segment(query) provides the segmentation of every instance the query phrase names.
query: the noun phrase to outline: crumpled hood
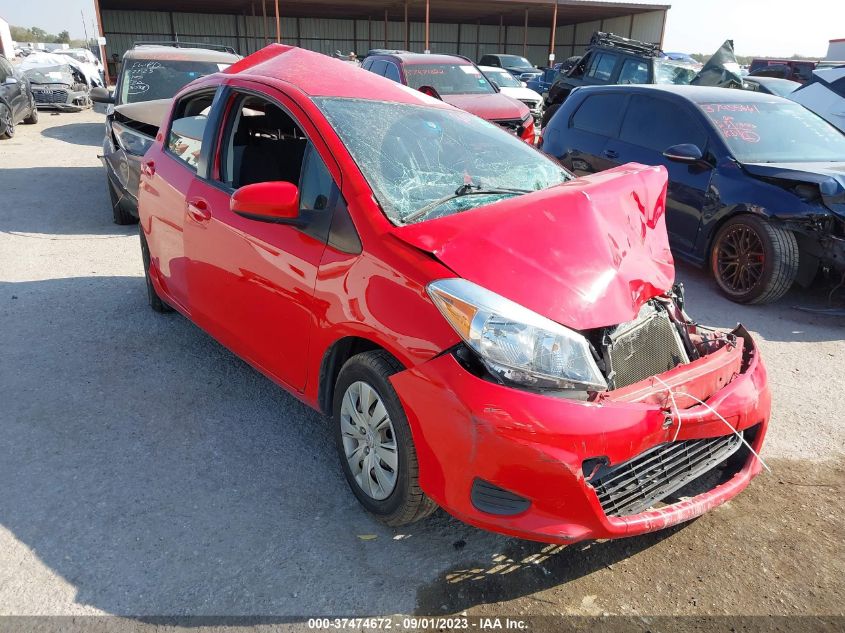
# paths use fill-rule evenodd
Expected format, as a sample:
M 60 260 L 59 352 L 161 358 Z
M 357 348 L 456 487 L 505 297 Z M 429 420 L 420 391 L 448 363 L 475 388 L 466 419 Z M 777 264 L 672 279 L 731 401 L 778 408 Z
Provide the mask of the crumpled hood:
M 665 225 L 665 200 L 668 174 L 664 168 L 631 164 L 550 188 L 451 216 L 393 229 L 396 237 L 434 256 L 455 273 L 555 321 L 578 330 L 614 325 L 634 319 L 645 301 L 669 290 L 674 282 L 674 267 Z
M 159 128 L 167 115 L 169 114 L 173 99 L 168 98 L 134 103 L 128 103 L 115 106 L 114 110 L 127 118 L 152 126 Z
M 827 206 L 841 215 L 845 214 L 845 169 L 845 162 L 812 162 L 810 163 L 743 163 L 743 168 L 752 175 L 763 178 L 771 178 L 780 180 L 793 181 L 797 183 L 809 183 L 818 185 L 823 199 Z
M 491 93 L 487 94 L 470 94 L 442 95 L 443 101 L 460 109 L 464 110 L 481 118 L 488 120 L 522 119 L 530 112 L 527 106 L 501 93 Z

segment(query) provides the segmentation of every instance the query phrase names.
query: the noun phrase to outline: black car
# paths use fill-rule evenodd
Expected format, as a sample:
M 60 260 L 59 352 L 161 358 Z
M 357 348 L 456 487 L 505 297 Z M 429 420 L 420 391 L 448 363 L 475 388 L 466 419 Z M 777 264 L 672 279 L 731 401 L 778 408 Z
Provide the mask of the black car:
M 202 44 L 173 42 L 169 43 L 139 43 L 124 53 L 120 72 L 113 94 L 101 87 L 93 88 L 90 93 L 92 101 L 112 105 L 107 111 L 102 160 L 107 172 L 107 184 L 111 202 L 114 222 L 121 225 L 138 222 L 137 198 L 143 155 L 153 143 L 160 123 L 170 109 L 172 97 L 191 81 L 224 69 L 241 58 L 228 48 Z
M 507 54 L 484 54 L 478 64 L 480 66 L 492 66 L 505 69 L 522 81 L 526 82 L 542 74 L 542 71 L 534 66 L 525 58 L 517 55 Z
M 6 58 L 0 55 L 0 139 L 7 139 L 14 136 L 16 124 L 22 122 L 28 124 L 35 124 L 38 120 L 38 110 L 28 80 L 12 66 Z
M 681 258 L 710 268 L 720 288 L 730 299 L 742 303 L 766 303 L 780 298 L 795 281 L 807 286 L 821 267 L 845 273 L 845 136 L 821 118 L 797 104 L 780 97 L 741 90 L 688 86 L 607 86 L 575 89 L 543 132 L 542 149 L 578 175 L 594 173 L 632 162 L 666 167 L 669 177 L 666 221 L 673 252 Z
M 559 74 L 550 89 L 545 103 L 544 126 L 548 122 L 573 89 L 581 86 L 623 84 L 689 84 L 699 71 L 696 66 L 662 57 L 659 45 L 625 38 L 611 33 L 595 32 L 592 37 L 586 53 L 568 72 Z

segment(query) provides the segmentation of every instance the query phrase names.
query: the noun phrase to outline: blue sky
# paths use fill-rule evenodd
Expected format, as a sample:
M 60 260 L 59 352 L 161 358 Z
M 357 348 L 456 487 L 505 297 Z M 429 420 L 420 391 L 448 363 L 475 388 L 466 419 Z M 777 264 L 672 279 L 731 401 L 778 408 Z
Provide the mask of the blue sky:
M 715 51 L 726 38 L 734 39 L 737 54 L 782 56 L 797 53 L 810 56 L 825 56 L 829 39 L 845 37 L 845 0 L 663 0 L 662 3 L 671 4 L 664 48 L 673 51 L 710 53 Z M 75 39 L 83 37 L 81 10 L 85 13 L 89 35 L 94 17 L 93 0 L 0 0 L 0 15 L 13 24 L 25 26 L 37 26 L 54 33 L 67 29 Z M 173 8 L 178 10 L 179 0 L 174 0 Z

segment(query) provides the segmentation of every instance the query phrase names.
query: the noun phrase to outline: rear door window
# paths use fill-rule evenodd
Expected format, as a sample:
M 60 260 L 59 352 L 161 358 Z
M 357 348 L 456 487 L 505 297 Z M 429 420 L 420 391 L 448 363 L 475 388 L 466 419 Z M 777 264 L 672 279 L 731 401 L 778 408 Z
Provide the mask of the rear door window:
M 670 147 L 680 144 L 694 144 L 704 151 L 707 141 L 707 134 L 704 128 L 687 109 L 666 100 L 642 95 L 633 95 L 627 109 L 619 136 L 620 140 L 638 146 L 651 149 L 661 153 Z
M 387 64 L 384 76 L 387 78 L 399 83 L 401 82 L 399 70 L 395 63 L 389 62 Z
M 626 97 L 623 93 L 609 93 L 589 96 L 584 101 L 573 116 L 571 124 L 573 128 L 607 137 L 615 137 L 619 128 L 619 125 Z
M 598 53 L 590 66 L 587 76 L 602 82 L 608 82 L 611 80 L 618 58 L 617 54 L 607 53 Z

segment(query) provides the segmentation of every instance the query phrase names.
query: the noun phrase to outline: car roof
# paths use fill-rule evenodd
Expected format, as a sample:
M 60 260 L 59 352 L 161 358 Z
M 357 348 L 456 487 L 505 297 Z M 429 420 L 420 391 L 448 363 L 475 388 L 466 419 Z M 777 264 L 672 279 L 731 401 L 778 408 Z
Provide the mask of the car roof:
M 223 63 L 233 63 L 241 59 L 239 56 L 231 53 L 203 48 L 194 48 L 159 45 L 139 45 L 126 51 L 123 59 L 140 59 L 184 61 L 197 61 Z
M 640 84 L 636 85 L 622 85 L 588 86 L 577 88 L 578 94 L 605 92 L 619 92 L 647 94 L 647 93 L 672 95 L 694 103 L 734 103 L 738 102 L 759 103 L 770 102 L 774 100 L 789 101 L 780 97 L 751 91 L 718 87 L 679 85 L 667 85 Z
M 801 85 L 800 83 L 793 80 L 782 78 L 763 76 L 749 76 L 744 78 L 744 81 L 749 82 L 756 82 L 762 85 L 769 84 L 786 84 Z
M 385 101 L 445 108 L 452 108 L 445 103 L 427 96 L 418 91 L 345 62 L 319 53 L 288 45 L 272 44 L 234 64 L 224 71 L 222 75 L 276 79 L 293 85 L 310 97 L 333 97 Z M 427 54 L 427 58 L 436 57 Z
M 471 65 L 473 62 L 463 57 L 455 55 L 415 53 L 400 53 L 391 55 L 391 56 L 399 59 L 404 64 L 448 64 Z

